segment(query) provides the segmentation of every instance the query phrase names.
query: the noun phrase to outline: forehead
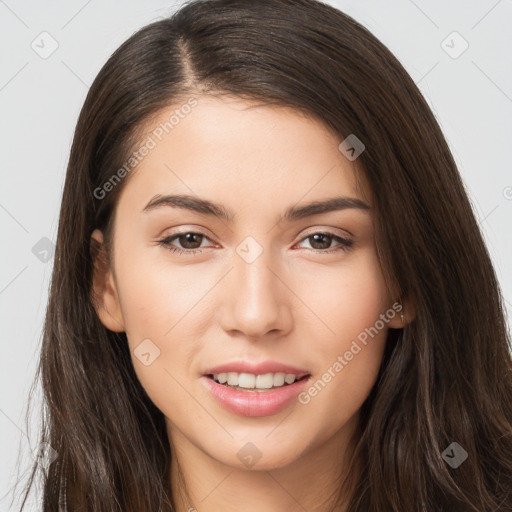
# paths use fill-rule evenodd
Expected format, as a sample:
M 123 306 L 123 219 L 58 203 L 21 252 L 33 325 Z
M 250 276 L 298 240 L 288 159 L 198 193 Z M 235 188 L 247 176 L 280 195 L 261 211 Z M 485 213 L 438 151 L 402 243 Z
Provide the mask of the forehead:
M 139 148 L 145 145 L 149 148 L 131 173 L 120 197 L 119 206 L 142 209 L 151 198 L 159 194 L 187 194 L 210 198 L 227 205 L 231 211 L 262 212 L 278 208 L 287 209 L 291 204 L 342 195 L 362 199 L 369 203 L 369 195 L 357 163 L 349 161 L 337 148 L 343 138 L 337 136 L 322 123 L 292 108 L 262 105 L 235 98 L 203 96 L 195 96 L 195 104 L 184 100 L 160 111 L 142 126 Z M 188 104 L 193 108 L 183 108 Z

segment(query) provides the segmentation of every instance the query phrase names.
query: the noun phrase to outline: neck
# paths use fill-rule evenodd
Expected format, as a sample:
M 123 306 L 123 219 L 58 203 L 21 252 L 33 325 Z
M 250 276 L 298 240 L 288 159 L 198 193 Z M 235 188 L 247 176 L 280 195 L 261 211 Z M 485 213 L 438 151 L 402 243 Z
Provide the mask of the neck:
M 168 429 L 172 451 L 171 474 L 171 485 L 177 512 L 237 512 L 241 510 L 245 512 L 281 512 L 285 510 L 289 512 L 346 512 L 348 500 L 360 475 L 360 465 L 358 461 L 349 469 L 350 458 L 354 444 L 359 439 L 358 414 L 339 431 L 320 445 L 312 447 L 286 465 L 268 469 L 242 469 L 225 464 L 213 458 L 195 445 L 168 421 Z M 353 477 L 342 491 L 342 480 L 349 475 Z

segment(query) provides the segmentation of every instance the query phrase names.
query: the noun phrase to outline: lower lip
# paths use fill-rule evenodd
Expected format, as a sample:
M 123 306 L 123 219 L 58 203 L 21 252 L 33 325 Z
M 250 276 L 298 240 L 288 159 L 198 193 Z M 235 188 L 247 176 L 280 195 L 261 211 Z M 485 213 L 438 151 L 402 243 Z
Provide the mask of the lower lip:
M 269 416 L 278 413 L 294 401 L 305 387 L 309 377 L 297 381 L 292 384 L 265 391 L 241 391 L 233 389 L 218 383 L 211 378 L 204 376 L 200 378 L 216 400 L 226 409 L 238 415 L 249 417 L 256 417 Z

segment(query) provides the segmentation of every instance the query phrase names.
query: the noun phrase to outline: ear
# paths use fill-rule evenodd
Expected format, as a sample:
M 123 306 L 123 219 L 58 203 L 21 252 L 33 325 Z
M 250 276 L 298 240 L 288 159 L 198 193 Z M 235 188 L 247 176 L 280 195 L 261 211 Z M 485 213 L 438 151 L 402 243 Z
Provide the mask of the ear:
M 119 299 L 113 274 L 104 246 L 103 233 L 96 228 L 91 235 L 90 246 L 90 251 L 93 262 L 93 275 L 91 291 L 91 299 L 97 314 L 103 325 L 108 329 L 115 332 L 124 332 L 125 328 Z
M 403 328 L 407 325 L 414 319 L 415 315 L 414 307 L 410 301 L 404 301 L 396 300 L 391 306 L 388 310 L 387 314 L 390 319 L 388 326 L 392 328 L 399 329 Z

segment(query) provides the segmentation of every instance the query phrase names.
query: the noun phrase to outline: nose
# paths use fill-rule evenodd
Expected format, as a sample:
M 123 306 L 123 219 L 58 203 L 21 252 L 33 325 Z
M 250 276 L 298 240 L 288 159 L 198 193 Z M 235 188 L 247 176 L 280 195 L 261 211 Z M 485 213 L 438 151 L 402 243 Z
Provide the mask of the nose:
M 223 289 L 219 317 L 222 328 L 227 332 L 255 340 L 270 336 L 282 336 L 290 330 L 293 322 L 291 304 L 294 295 L 287 286 L 285 276 L 278 270 L 279 266 L 271 258 L 270 251 L 265 250 L 256 260 L 249 263 L 235 252 L 233 256 L 233 267 L 226 278 L 228 282 Z

